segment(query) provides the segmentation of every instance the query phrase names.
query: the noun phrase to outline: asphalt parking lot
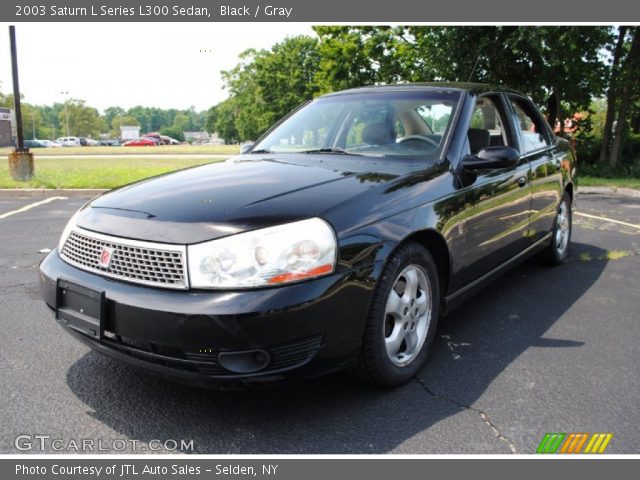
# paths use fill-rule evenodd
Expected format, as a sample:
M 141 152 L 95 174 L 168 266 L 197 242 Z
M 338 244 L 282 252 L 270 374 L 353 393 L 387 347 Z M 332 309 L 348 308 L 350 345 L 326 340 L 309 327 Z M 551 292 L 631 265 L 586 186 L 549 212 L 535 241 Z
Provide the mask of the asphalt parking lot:
M 592 194 L 579 196 L 570 261 L 561 267 L 548 268 L 530 261 L 514 269 L 441 322 L 431 358 L 416 380 L 394 391 L 376 388 L 338 374 L 286 387 L 246 392 L 216 392 L 168 383 L 141 371 L 95 354 L 64 332 L 38 297 L 37 266 L 45 254 L 41 250 L 54 248 L 66 221 L 87 198 L 80 197 L 58 198 L 18 213 L 5 215 L 43 199 L 0 195 L 0 411 L 0 453 L 18 453 L 13 442 L 19 434 L 40 434 L 67 440 L 99 439 L 109 446 L 114 439 L 135 439 L 143 449 L 151 440 L 192 439 L 196 453 L 310 453 L 405 453 L 533 453 L 546 432 L 611 432 L 614 436 L 606 453 L 640 453 L 640 227 L 640 198 Z

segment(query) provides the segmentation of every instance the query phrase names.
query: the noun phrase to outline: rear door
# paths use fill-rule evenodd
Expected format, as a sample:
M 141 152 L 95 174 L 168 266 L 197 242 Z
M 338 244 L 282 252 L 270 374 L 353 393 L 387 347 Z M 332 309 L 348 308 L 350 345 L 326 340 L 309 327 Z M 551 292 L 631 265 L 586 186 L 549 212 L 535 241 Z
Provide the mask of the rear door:
M 529 99 L 515 95 L 509 95 L 508 99 L 520 142 L 520 152 L 528 161 L 531 166 L 531 200 L 529 218 L 530 224 L 528 237 L 532 243 L 540 239 L 552 229 L 558 207 L 563 191 L 563 181 L 561 169 L 562 152 L 555 148 L 555 139 L 546 121 Z

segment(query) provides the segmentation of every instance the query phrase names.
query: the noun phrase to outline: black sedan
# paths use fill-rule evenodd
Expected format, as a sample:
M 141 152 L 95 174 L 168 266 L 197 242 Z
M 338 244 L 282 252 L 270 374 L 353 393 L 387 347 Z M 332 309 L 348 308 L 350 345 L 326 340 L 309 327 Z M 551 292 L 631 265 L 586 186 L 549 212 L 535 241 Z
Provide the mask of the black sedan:
M 416 84 L 355 89 L 319 97 L 293 112 L 237 157 L 139 182 L 104 194 L 85 205 L 68 222 L 57 248 L 40 265 L 41 294 L 65 330 L 97 351 L 177 380 L 228 387 L 262 384 L 347 369 L 364 379 L 382 385 L 397 385 L 410 380 L 424 364 L 440 317 L 502 272 L 535 253 L 551 265 L 564 262 L 570 246 L 575 157 L 568 142 L 556 137 L 531 100 L 512 90 L 477 84 Z

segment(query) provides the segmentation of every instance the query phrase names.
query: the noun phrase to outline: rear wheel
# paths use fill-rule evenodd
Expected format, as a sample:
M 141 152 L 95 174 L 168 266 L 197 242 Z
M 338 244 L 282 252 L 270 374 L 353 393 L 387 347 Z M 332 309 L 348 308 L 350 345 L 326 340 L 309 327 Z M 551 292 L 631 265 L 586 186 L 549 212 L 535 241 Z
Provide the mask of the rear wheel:
M 565 192 L 557 211 L 551 242 L 549 246 L 541 253 L 541 259 L 546 263 L 552 265 L 558 265 L 564 263 L 569 253 L 572 229 L 572 205 L 571 198 L 567 192 Z
M 369 314 L 364 336 L 362 349 L 355 371 L 357 376 L 370 382 L 386 386 L 397 386 L 412 379 L 425 362 L 436 329 L 439 307 L 439 289 L 437 269 L 429 252 L 423 247 L 414 243 L 408 243 L 397 250 L 390 258 L 376 289 Z

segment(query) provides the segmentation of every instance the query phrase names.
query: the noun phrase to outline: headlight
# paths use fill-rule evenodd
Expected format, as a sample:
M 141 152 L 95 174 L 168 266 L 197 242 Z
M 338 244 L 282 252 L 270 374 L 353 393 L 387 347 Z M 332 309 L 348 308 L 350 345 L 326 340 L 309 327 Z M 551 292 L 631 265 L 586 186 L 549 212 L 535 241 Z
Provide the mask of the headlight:
M 58 252 L 61 253 L 63 248 L 64 244 L 71 233 L 73 229 L 76 225 L 76 219 L 79 213 L 82 208 L 81 208 L 72 216 L 66 225 L 63 231 L 59 240 L 58 248 Z
M 100 194 L 94 196 L 81 206 L 73 215 L 67 223 L 63 231 L 59 240 L 58 249 L 59 252 L 62 252 L 62 249 L 67 239 L 76 225 L 76 221 L 78 216 L 80 212 L 92 202 L 96 199 L 102 195 Z
M 334 231 L 323 219 L 314 218 L 306 220 L 234 235 L 217 240 L 187 247 L 190 287 L 219 289 L 226 288 L 245 288 L 283 284 L 328 274 L 334 271 L 336 260 L 337 245 Z

